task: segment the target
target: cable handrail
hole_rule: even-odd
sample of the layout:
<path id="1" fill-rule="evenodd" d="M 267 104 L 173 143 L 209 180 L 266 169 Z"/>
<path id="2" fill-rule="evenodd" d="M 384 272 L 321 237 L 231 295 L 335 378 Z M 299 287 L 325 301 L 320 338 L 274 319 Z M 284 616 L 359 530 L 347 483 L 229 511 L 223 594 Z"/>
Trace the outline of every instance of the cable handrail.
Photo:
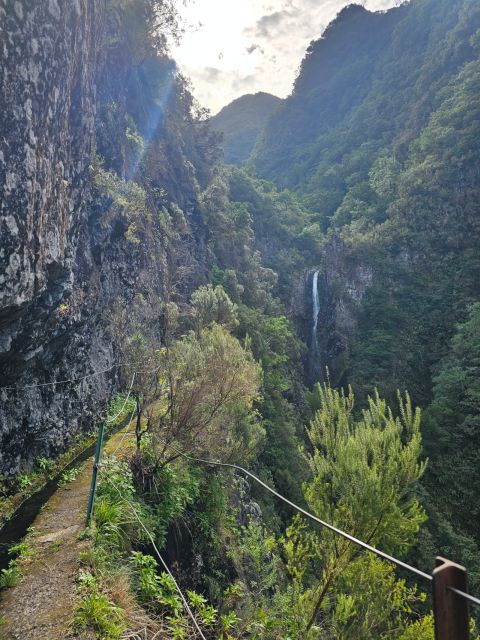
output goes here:
<path id="1" fill-rule="evenodd" d="M 107 481 L 115 488 L 121 500 L 123 500 L 131 509 L 136 519 L 148 537 L 157 556 L 161 563 L 161 564 L 172 580 L 176 589 L 180 596 L 184 607 L 188 615 L 191 619 L 202 640 L 207 640 L 200 627 L 190 607 L 186 598 L 167 564 L 158 549 L 153 536 L 141 519 L 137 511 L 131 501 L 130 501 L 124 496 L 116 485 L 111 479 L 107 477 Z"/>
<path id="2" fill-rule="evenodd" d="M 168 448 L 174 451 L 179 455 L 189 460 L 209 465 L 232 468 L 240 471 L 268 490 L 271 493 L 294 509 L 301 513 L 314 522 L 370 552 L 416 575 L 426 581 L 430 582 L 433 580 L 432 576 L 411 565 L 388 554 L 378 549 L 325 521 L 304 509 L 281 494 L 268 485 L 248 470 L 235 464 L 208 460 L 191 456 L 182 452 L 172 445 L 165 443 Z"/>
<path id="3" fill-rule="evenodd" d="M 208 460 L 191 456 L 182 452 L 172 445 L 164 442 L 168 448 L 185 458 L 192 461 L 215 466 L 227 467 L 239 470 L 251 478 L 281 500 L 313 521 L 328 529 L 364 549 L 394 564 L 399 567 L 408 571 L 429 582 L 433 582 L 433 577 L 417 568 L 394 557 L 380 550 L 315 516 L 276 491 L 252 473 L 244 468 L 234 464 Z M 465 599 L 476 606 L 480 607 L 480 598 L 461 590 L 451 586 L 446 586 L 448 590 Z"/>
<path id="4" fill-rule="evenodd" d="M 121 368 L 130 366 L 134 366 L 148 362 L 148 360 L 142 360 L 144 361 L 131 362 L 115 364 L 106 369 L 96 371 L 76 379 L 62 379 L 62 380 L 26 385 L 22 387 L 12 386 L 6 386 L 0 387 L 0 391 L 22 391 L 37 388 L 73 383 L 78 383 L 90 378 L 107 373 L 117 368 Z M 143 373 L 157 370 L 155 369 L 150 370 L 146 369 L 139 371 L 135 373 Z"/>
<path id="5" fill-rule="evenodd" d="M 480 598 L 478 598 L 474 596 L 473 595 L 451 586 L 449 586 L 445 587 L 450 591 L 470 602 L 476 606 L 480 606 Z"/>

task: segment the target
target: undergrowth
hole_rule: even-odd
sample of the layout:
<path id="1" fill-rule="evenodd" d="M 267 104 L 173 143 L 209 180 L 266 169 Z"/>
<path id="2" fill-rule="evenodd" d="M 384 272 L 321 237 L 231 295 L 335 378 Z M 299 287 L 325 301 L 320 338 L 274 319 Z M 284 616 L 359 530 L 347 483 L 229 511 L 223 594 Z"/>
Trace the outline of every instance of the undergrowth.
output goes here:
<path id="1" fill-rule="evenodd" d="M 186 611 L 173 579 L 159 564 L 156 558 L 148 552 L 152 543 L 137 519 L 140 518 L 161 548 L 166 542 L 166 533 L 169 523 L 183 514 L 188 507 L 198 499 L 200 482 L 196 470 L 168 467 L 158 472 L 155 482 L 155 501 L 152 495 L 138 495 L 133 475 L 128 464 L 113 457 L 106 457 L 102 464 L 92 527 L 88 530 L 92 545 L 81 554 L 82 567 L 77 579 L 80 600 L 75 615 L 75 631 L 88 629 L 100 640 L 116 640 L 141 621 L 141 625 L 152 632 L 151 637 L 160 632 L 164 638 L 185 639 L 196 637 L 193 624 Z M 186 598 L 196 620 L 208 638 L 229 640 L 240 621 L 234 611 L 221 611 L 211 604 L 204 595 L 193 590 L 185 589 Z"/>
<path id="2" fill-rule="evenodd" d="M 32 558 L 35 552 L 34 549 L 27 540 L 25 540 L 19 543 L 11 545 L 9 549 L 9 553 L 12 557 L 10 560 L 7 568 L 3 568 L 0 573 L 0 589 L 9 588 L 16 586 L 21 578 L 21 572 L 22 566 Z"/>

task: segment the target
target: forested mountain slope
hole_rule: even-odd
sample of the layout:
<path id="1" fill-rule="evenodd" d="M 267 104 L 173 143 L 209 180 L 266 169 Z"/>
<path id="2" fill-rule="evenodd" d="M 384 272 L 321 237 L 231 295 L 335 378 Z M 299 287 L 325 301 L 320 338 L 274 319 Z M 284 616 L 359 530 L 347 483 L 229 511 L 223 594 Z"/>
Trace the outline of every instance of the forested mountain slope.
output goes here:
<path id="1" fill-rule="evenodd" d="M 480 7 L 475 3 L 461 1 L 415 0 L 387 12 L 373 14 L 354 4 L 342 11 L 320 39 L 309 47 L 292 95 L 279 108 L 268 122 L 254 159 L 259 174 L 294 188 L 331 240 L 332 251 L 345 262 L 364 269 L 372 283 L 357 315 L 358 333 L 349 339 L 349 352 L 345 366 L 349 379 L 367 385 L 378 384 L 390 393 L 397 387 L 408 386 L 422 404 L 431 398 L 431 368 L 445 352 L 456 322 L 465 319 L 468 306 L 478 298 L 479 266 L 475 251 L 478 241 L 478 90 L 480 63 Z"/>
<path id="2" fill-rule="evenodd" d="M 255 94 L 248 94 L 240 97 L 221 109 L 222 110 L 210 119 L 211 126 L 215 130 L 224 134 L 222 144 L 224 151 L 224 159 L 226 163 L 240 166 L 246 161 L 252 151 L 258 135 L 263 129 L 268 119 L 282 101 L 279 97 L 263 92 L 259 92 Z"/>
<path id="3" fill-rule="evenodd" d="M 318 41 L 311 43 L 292 94 L 270 118 L 253 158 L 259 174 L 296 191 L 328 238 L 319 276 L 320 310 L 318 329 L 322 358 L 336 384 L 352 383 L 357 392 L 365 395 L 375 386 L 392 399 L 398 389 L 409 389 L 416 403 L 429 408 L 426 452 L 432 457 L 426 483 L 432 493 L 426 502 L 433 508 L 431 526 L 446 550 L 469 563 L 478 553 L 480 523 L 468 486 L 478 486 L 476 457 L 480 442 L 474 416 L 478 410 L 477 387 L 471 376 L 477 369 L 476 353 L 480 339 L 475 303 L 480 299 L 480 153 L 480 4 L 462 0 L 414 0 L 385 13 L 373 14 L 355 4 L 343 10 Z"/>
<path id="4" fill-rule="evenodd" d="M 1 8 L 2 66 L 0 185 L 1 194 L 0 381 L 0 468 L 7 476 L 32 467 L 38 457 L 58 453 L 102 413 L 111 394 L 126 383 L 120 364 L 124 337 L 139 331 L 152 346 L 163 337 L 171 304 L 187 310 L 191 293 L 202 283 L 222 283 L 237 303 L 244 303 L 257 318 L 257 329 L 264 316 L 284 315 L 275 291 L 276 273 L 263 267 L 250 211 L 230 200 L 230 174 L 216 165 L 220 152 L 217 135 L 207 125 L 166 49 L 166 39 L 176 22 L 170 3 L 137 0 L 121 3 L 100 0 L 59 8 L 38 3 L 23 12 L 12 2 Z M 285 206 L 271 195 L 270 213 Z M 20 74 L 17 51 L 30 71 Z M 248 197 L 256 198 L 257 186 L 250 180 Z M 121 308 L 126 314 L 120 326 L 113 321 Z M 310 224 L 297 221 L 294 236 Z"/>

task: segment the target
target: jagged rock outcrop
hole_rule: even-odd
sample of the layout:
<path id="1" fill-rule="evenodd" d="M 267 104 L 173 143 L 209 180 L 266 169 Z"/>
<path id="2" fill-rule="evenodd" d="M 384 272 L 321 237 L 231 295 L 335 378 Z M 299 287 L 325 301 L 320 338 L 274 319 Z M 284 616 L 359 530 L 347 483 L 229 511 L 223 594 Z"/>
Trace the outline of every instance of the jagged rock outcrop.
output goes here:
<path id="1" fill-rule="evenodd" d="M 178 241 L 183 253 L 169 261 L 191 266 L 191 284 L 177 283 L 177 295 L 185 295 L 202 277 L 202 223 L 198 208 L 198 190 L 208 180 L 209 158 L 208 134 L 193 119 L 191 98 L 177 76 L 174 63 L 140 38 L 143 49 L 126 37 L 121 5 L 103 0 L 51 0 L 41 3 L 0 0 L 0 80 L 1 84 L 0 165 L 0 471 L 9 474 L 31 464 L 35 457 L 63 449 L 74 434 L 93 426 L 118 381 L 118 346 L 109 329 L 109 315 L 116 299 L 125 307 L 138 295 L 161 299 L 165 290 L 169 248 L 157 214 L 149 216 L 149 229 L 112 211 L 112 196 L 99 192 L 91 173 L 93 149 L 104 169 L 117 177 L 120 185 L 127 179 L 145 183 L 148 202 L 158 211 L 174 209 L 183 226 Z M 106 373 L 65 384 L 51 385 L 51 381 L 78 380 L 98 371 Z M 141 142 L 142 150 L 131 150 Z"/>

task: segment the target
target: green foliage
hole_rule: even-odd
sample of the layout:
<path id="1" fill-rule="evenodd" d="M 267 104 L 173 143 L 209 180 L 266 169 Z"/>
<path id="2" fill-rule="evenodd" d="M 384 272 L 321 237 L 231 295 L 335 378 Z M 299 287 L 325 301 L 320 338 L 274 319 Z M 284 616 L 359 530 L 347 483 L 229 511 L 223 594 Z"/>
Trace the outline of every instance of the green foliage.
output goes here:
<path id="1" fill-rule="evenodd" d="M 9 548 L 9 554 L 16 556 L 18 560 L 27 560 L 33 557 L 35 552 L 32 546 L 27 540 L 22 540 L 24 541 L 11 545 Z"/>
<path id="2" fill-rule="evenodd" d="M 132 524 L 132 517 L 125 503 L 121 501 L 112 501 L 111 498 L 104 495 L 97 499 L 95 505 L 95 514 L 96 536 L 103 546 L 114 549 L 123 547 L 127 542 L 127 525 Z"/>
<path id="3" fill-rule="evenodd" d="M 425 516 L 416 498 L 412 496 L 412 490 L 425 471 L 426 464 L 418 461 L 421 452 L 420 409 L 413 410 L 409 396 L 404 400 L 399 396 L 400 417 L 394 418 L 391 411 L 377 393 L 369 399 L 368 408 L 362 411 L 360 420 L 354 420 L 354 397 L 350 388 L 348 396 L 325 385 L 316 385 L 322 408 L 317 411 L 307 433 L 312 449 L 307 459 L 312 478 L 305 486 L 304 491 L 309 506 L 318 517 L 325 519 L 341 529 L 350 531 L 357 537 L 388 550 L 404 554 L 413 543 Z"/>
<path id="4" fill-rule="evenodd" d="M 53 460 L 43 457 L 38 457 L 35 462 L 38 469 L 46 473 L 47 474 L 51 472 L 54 468 L 55 464 Z"/>
<path id="5" fill-rule="evenodd" d="M 83 469 L 83 465 L 64 471 L 61 475 L 59 481 L 59 486 L 63 486 L 74 481 L 82 470 Z"/>
<path id="6" fill-rule="evenodd" d="M 187 467 L 177 469 L 171 465 L 167 465 L 160 468 L 154 476 L 150 492 L 145 496 L 150 506 L 154 519 L 156 538 L 159 545 L 163 547 L 166 542 L 167 531 L 169 526 L 174 520 L 182 515 L 187 507 L 195 502 L 199 496 L 200 490 L 199 474 Z"/>
<path id="7" fill-rule="evenodd" d="M 165 453 L 172 444 L 184 451 L 191 451 L 206 455 L 246 455 L 245 448 L 255 443 L 255 426 L 252 420 L 252 405 L 258 394 L 261 371 L 248 350 L 222 326 L 214 323 L 197 335 L 192 332 L 174 343 L 165 354 L 165 394 L 168 400 L 168 409 L 160 419 L 158 427 L 163 442 L 158 451 Z M 240 436 L 240 426 L 247 426 L 247 439 L 233 439 L 235 435 Z M 177 458 L 175 452 L 170 455 Z"/>
<path id="8" fill-rule="evenodd" d="M 192 591 L 187 591 L 188 599 L 191 606 L 200 616 L 202 623 L 208 628 L 212 628 L 215 624 L 217 620 L 217 611 L 213 606 L 209 605 L 206 599 L 201 595 Z"/>
<path id="9" fill-rule="evenodd" d="M 168 573 L 159 572 L 157 562 L 152 556 L 146 555 L 141 552 L 133 552 L 131 558 L 133 569 L 134 588 L 140 601 L 152 611 L 163 611 L 169 622 L 169 628 L 173 637 L 182 637 L 191 622 L 184 616 L 184 606 L 173 579 Z M 192 590 L 187 590 L 186 592 L 189 603 L 192 609 L 198 617 L 199 624 L 208 629 L 213 629 L 217 622 L 217 610 L 207 602 L 205 597 Z M 220 622 L 223 631 L 225 631 L 234 627 L 237 621 L 234 613 L 224 615 Z"/>
<path id="10" fill-rule="evenodd" d="M 116 19 L 120 21 L 123 27 L 120 32 L 122 36 L 121 44 L 137 62 L 141 61 L 145 56 L 152 53 L 152 49 L 160 53 L 166 53 L 169 38 L 176 40 L 180 37 L 181 31 L 176 4 L 173 0 L 108 0 L 107 5 L 108 10 L 114 13 Z"/>
<path id="11" fill-rule="evenodd" d="M 81 594 L 81 599 L 76 609 L 74 622 L 75 628 L 81 631 L 88 629 L 92 631 L 99 640 L 120 640 L 125 629 L 125 613 L 118 607 L 113 604 L 105 594 L 101 591 L 98 583 L 94 576 L 87 572 L 80 572 L 78 578 L 79 590 Z"/>
<path id="12" fill-rule="evenodd" d="M 14 556 L 10 560 L 7 567 L 2 569 L 0 573 L 0 589 L 13 587 L 17 585 L 21 575 L 21 569 L 22 563 L 31 559 L 35 552 L 28 540 L 22 540 L 24 541 L 11 545 L 9 548 L 9 552 L 10 556 Z"/>
<path id="13" fill-rule="evenodd" d="M 90 170 L 93 183 L 100 194 L 104 197 L 108 198 L 111 204 L 101 220 L 102 226 L 107 226 L 115 217 L 120 216 L 126 220 L 125 238 L 134 245 L 139 243 L 138 231 L 147 218 L 147 196 L 145 191 L 137 182 L 130 180 L 123 180 L 114 173 L 104 169 L 101 159 L 95 153 L 92 158 Z"/>
<path id="14" fill-rule="evenodd" d="M 20 578 L 21 573 L 16 560 L 10 561 L 10 562 L 8 567 L 1 570 L 0 577 L 0 589 L 6 588 L 10 588 L 16 586 Z"/>
<path id="15" fill-rule="evenodd" d="M 336 631 L 336 637 L 346 640 L 367 640 L 378 637 L 390 632 L 398 633 L 397 629 L 405 629 L 406 634 L 413 628 L 429 640 L 433 640 L 433 628 L 431 614 L 410 625 L 409 623 L 414 605 L 426 599 L 425 594 L 417 594 L 417 588 L 407 588 L 404 580 L 396 579 L 394 567 L 370 554 L 366 555 L 347 567 L 338 580 L 334 602 L 331 608 L 332 623 Z"/>
<path id="16" fill-rule="evenodd" d="M 414 0 L 388 12 L 373 14 L 358 6 L 346 7 L 306 53 L 292 96 L 286 99 L 269 120 L 253 154 L 258 175 L 275 181 L 276 188 L 293 187 L 302 204 L 312 211 L 310 218 L 327 236 L 327 249 L 323 257 L 329 281 L 325 299 L 324 357 L 337 384 L 352 383 L 362 403 L 373 385 L 391 402 L 398 388 L 410 390 L 416 403 L 428 409 L 425 415 L 425 444 L 431 463 L 423 482 L 426 493 L 424 502 L 430 517 L 429 531 L 422 534 L 420 556 L 427 567 L 436 550 L 467 563 L 475 589 L 479 591 L 479 514 L 475 489 L 479 483 L 477 335 L 474 310 L 466 312 L 480 300 L 478 141 L 479 133 L 478 95 L 480 90 L 479 38 L 480 14 L 479 4 L 463 0 Z M 256 231 L 256 241 L 269 240 L 272 230 Z M 271 267 L 280 274 L 292 264 L 283 258 L 280 266 Z M 304 252 L 303 267 L 319 264 Z M 449 342 L 459 321 L 463 328 L 457 330 L 456 344 Z M 234 197 L 244 203 L 247 197 Z"/>
<path id="17" fill-rule="evenodd" d="M 313 514 L 356 537 L 393 554 L 404 555 L 413 544 L 425 515 L 413 492 L 425 469 L 425 464 L 418 461 L 421 452 L 420 411 L 413 411 L 409 396 L 404 401 L 399 395 L 400 415 L 396 418 L 377 393 L 357 420 L 354 415 L 354 399 L 351 391 L 346 395 L 327 386 L 316 385 L 320 405 L 307 432 L 311 448 L 306 457 L 311 476 L 304 485 L 305 500 Z M 295 603 L 284 624 L 294 633 L 314 638 L 322 626 L 322 617 L 335 629 L 327 637 L 365 639 L 376 637 L 398 628 L 406 628 L 416 592 L 395 579 L 393 569 L 374 557 L 360 555 L 356 547 L 326 529 L 312 530 L 296 518 L 283 540 L 286 567 L 293 580 L 285 596 Z"/>
<path id="18" fill-rule="evenodd" d="M 242 609 L 241 614 L 242 618 L 252 619 L 259 608 L 268 606 L 271 596 L 277 590 L 280 579 L 281 566 L 275 538 L 267 534 L 261 525 L 251 521 L 246 527 L 242 527 L 237 534 L 238 540 L 229 552 L 237 573 L 245 588 L 242 598 Z"/>
<path id="19" fill-rule="evenodd" d="M 114 457 L 104 457 L 102 464 L 97 491 L 97 496 L 94 511 L 94 519 L 95 523 L 94 536 L 95 545 L 99 551 L 99 559 L 105 553 L 117 559 L 129 550 L 133 544 L 143 543 L 145 539 L 145 533 L 134 514 L 133 508 L 151 528 L 150 518 L 151 514 L 147 506 L 136 498 L 132 471 L 127 463 Z"/>
<path id="20" fill-rule="evenodd" d="M 222 286 L 236 306 L 238 321 L 235 333 L 251 347 L 255 359 L 261 363 L 263 371 L 261 399 L 257 404 L 266 434 L 260 460 L 265 479 L 274 483 L 283 492 L 301 500 L 297 480 L 302 477 L 302 465 L 298 454 L 298 429 L 300 424 L 303 389 L 301 356 L 303 351 L 292 323 L 286 318 L 285 308 L 276 296 L 280 297 L 284 303 L 290 302 L 291 288 L 301 276 L 306 261 L 319 259 L 319 250 L 322 244 L 321 234 L 313 222 L 311 214 L 303 208 L 292 194 L 277 192 L 271 183 L 256 180 L 241 170 L 221 170 L 202 195 L 202 211 L 210 232 L 208 248 L 210 252 L 213 284 Z M 277 519 L 277 506 L 272 503 L 265 508 L 266 517 L 272 522 Z"/>
<path id="21" fill-rule="evenodd" d="M 132 473 L 127 463 L 118 459 L 113 456 L 112 457 L 104 456 L 100 476 L 100 481 L 97 493 L 98 497 L 105 497 L 113 501 L 119 500 L 119 496 L 130 500 L 134 495 L 134 491 Z"/>
<path id="22" fill-rule="evenodd" d="M 19 474 L 17 477 L 17 483 L 20 490 L 24 490 L 28 488 L 32 485 L 32 478 L 27 474 Z"/>
<path id="23" fill-rule="evenodd" d="M 228 329 L 232 330 L 238 323 L 236 316 L 236 308 L 221 285 L 214 286 L 208 285 L 199 288 L 192 294 L 191 303 L 195 328 L 198 334 L 203 329 L 215 323 L 224 326 Z"/>
<path id="24" fill-rule="evenodd" d="M 302 391 L 300 357 L 302 353 L 302 346 L 295 333 L 292 323 L 283 315 L 270 316 L 259 309 L 252 309 L 243 304 L 238 306 L 239 332 L 242 337 L 248 337 L 250 346 L 255 357 L 262 365 L 263 373 L 260 412 L 266 433 L 265 443 L 259 459 L 266 474 L 265 480 L 272 482 L 282 493 L 302 502 L 302 496 L 299 485 L 305 473 L 304 464 L 299 452 L 300 437 L 298 431 L 301 418 L 292 400 L 301 401 Z M 274 521 L 281 508 L 277 503 L 271 503 L 269 519 Z M 263 505 L 266 495 L 262 495 Z"/>
<path id="25" fill-rule="evenodd" d="M 428 497 L 430 528 L 433 538 L 431 544 L 449 557 L 454 557 L 469 567 L 470 581 L 476 591 L 480 585 L 480 566 L 478 561 L 480 516 L 476 488 L 480 480 L 479 470 L 480 460 L 479 418 L 480 410 L 480 303 L 475 303 L 470 309 L 464 322 L 458 325 L 457 330 L 451 341 L 449 351 L 439 364 L 434 380 L 434 398 L 426 413 L 426 448 L 432 461 L 425 480 Z"/>
<path id="26" fill-rule="evenodd" d="M 425 616 L 408 626 L 398 640 L 432 640 L 434 637 L 434 624 L 433 615 L 430 614 Z"/>
<path id="27" fill-rule="evenodd" d="M 169 606 L 175 613 L 180 610 L 182 605 L 174 586 L 172 591 L 171 585 L 167 592 L 167 598 L 164 594 L 165 578 L 162 579 L 158 572 L 157 562 L 152 556 L 146 555 L 139 551 L 131 553 L 131 562 L 134 570 L 133 574 L 134 578 L 134 588 L 141 603 L 153 605 L 156 601 Z"/>
<path id="28" fill-rule="evenodd" d="M 241 204 L 249 218 L 256 245 L 260 249 L 263 264 L 272 270 L 278 279 L 275 292 L 286 304 L 291 293 L 292 288 L 301 277 L 306 264 L 311 264 L 320 260 L 320 252 L 324 241 L 321 231 L 312 214 L 304 208 L 295 195 L 287 191 L 277 191 L 272 183 L 257 180 L 242 171 L 232 169 L 227 174 L 230 201 Z M 252 302 L 244 296 L 244 302 L 252 306 Z M 252 286 L 245 277 L 245 285 Z M 261 269 L 256 266 L 255 271 L 261 273 Z M 255 302 L 253 306 L 259 306 Z"/>
<path id="29" fill-rule="evenodd" d="M 110 401 L 107 413 L 107 419 L 108 425 L 115 426 L 120 425 L 123 420 L 132 413 L 135 407 L 135 399 L 131 397 L 127 399 L 125 394 L 116 394 Z M 115 421 L 112 419 L 116 417 Z"/>

